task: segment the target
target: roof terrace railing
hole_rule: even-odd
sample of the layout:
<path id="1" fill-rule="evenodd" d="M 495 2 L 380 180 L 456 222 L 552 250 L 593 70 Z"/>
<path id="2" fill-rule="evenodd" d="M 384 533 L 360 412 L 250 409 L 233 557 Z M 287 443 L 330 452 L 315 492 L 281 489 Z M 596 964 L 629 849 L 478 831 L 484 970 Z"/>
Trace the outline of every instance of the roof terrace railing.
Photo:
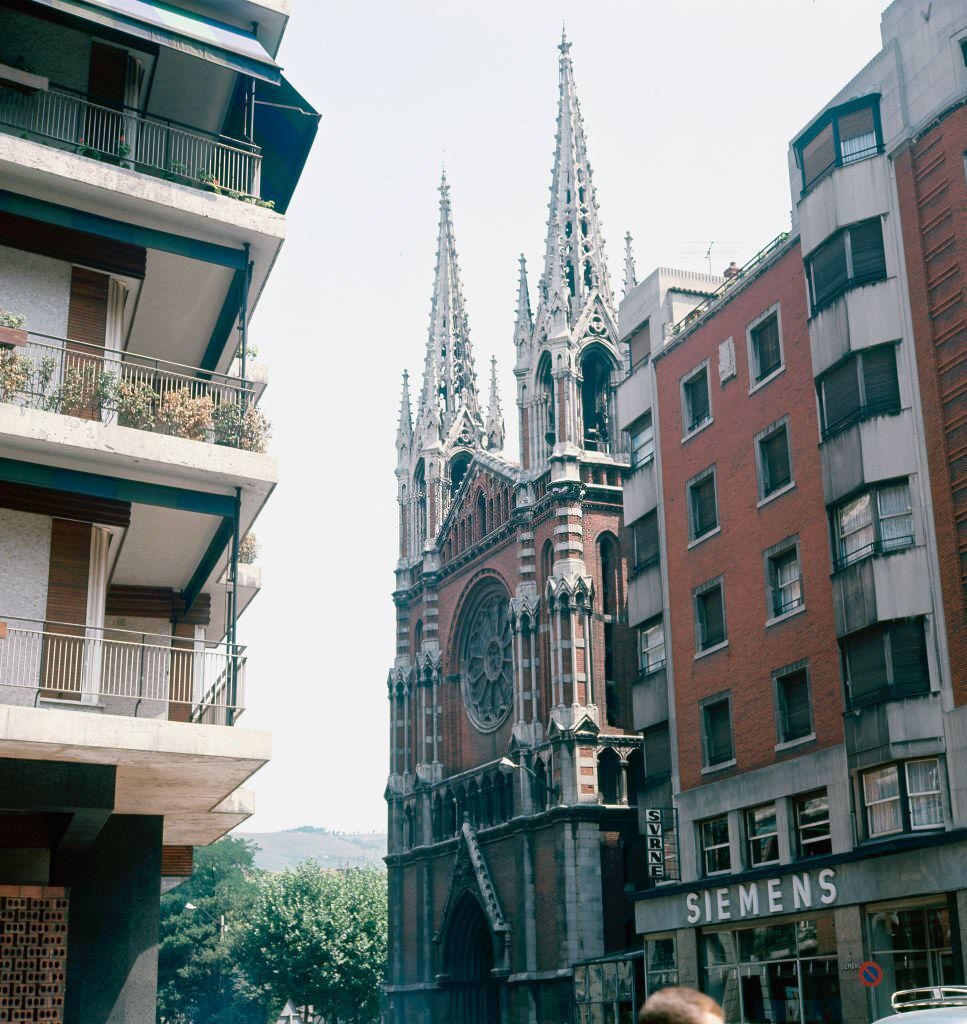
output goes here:
<path id="1" fill-rule="evenodd" d="M 0 621 L 0 703 L 38 705 L 44 699 L 76 703 L 78 708 L 94 707 L 117 715 L 232 725 L 243 710 L 246 659 L 243 646 L 123 630 L 11 617 Z"/>
<path id="2" fill-rule="evenodd" d="M 670 327 L 669 332 L 672 338 L 691 327 L 714 308 L 739 284 L 762 263 L 768 259 L 785 244 L 789 237 L 789 232 L 782 232 L 775 238 L 730 276 L 700 303 L 693 308 L 687 315 Z"/>
<path id="3" fill-rule="evenodd" d="M 188 185 L 254 202 L 260 202 L 261 149 L 254 144 L 204 132 L 161 119 L 149 117 L 132 107 L 116 108 L 93 103 L 82 95 L 58 86 L 43 90 L 22 90 L 0 85 L 0 131 L 44 142 L 83 155 Z"/>
<path id="4" fill-rule="evenodd" d="M 255 451 L 264 451 L 267 423 L 255 407 L 255 385 L 238 378 L 127 351 L 30 332 L 26 344 L 0 354 L 0 401 L 89 419 Z"/>

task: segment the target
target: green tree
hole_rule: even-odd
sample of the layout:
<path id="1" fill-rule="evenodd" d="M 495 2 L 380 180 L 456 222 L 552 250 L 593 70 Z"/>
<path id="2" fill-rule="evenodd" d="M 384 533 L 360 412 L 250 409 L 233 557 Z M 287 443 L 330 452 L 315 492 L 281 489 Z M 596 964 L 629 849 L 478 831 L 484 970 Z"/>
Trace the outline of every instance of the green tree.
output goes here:
<path id="1" fill-rule="evenodd" d="M 374 869 L 326 870 L 310 860 L 293 870 L 259 877 L 257 898 L 248 912 L 246 927 L 233 936 L 232 944 L 240 969 L 256 992 L 271 993 L 278 1008 L 289 998 L 304 1011 L 309 1005 L 330 1024 L 373 1024 L 379 1017 L 379 994 L 385 966 L 387 938 L 387 881 L 385 873 Z"/>
<path id="2" fill-rule="evenodd" d="M 255 845 L 243 840 L 227 838 L 195 851 L 195 870 L 191 877 L 161 897 L 157 1019 L 160 1024 L 265 1024 L 269 1008 L 247 986 L 236 965 L 232 953 L 232 934 L 241 927 L 257 893 L 257 874 L 254 864 Z"/>

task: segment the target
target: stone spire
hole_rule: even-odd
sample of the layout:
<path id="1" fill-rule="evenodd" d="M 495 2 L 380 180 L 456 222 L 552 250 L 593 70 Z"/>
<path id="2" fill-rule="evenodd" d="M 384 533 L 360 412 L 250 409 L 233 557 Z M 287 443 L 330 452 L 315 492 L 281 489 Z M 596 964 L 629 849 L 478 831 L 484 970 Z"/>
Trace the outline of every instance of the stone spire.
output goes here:
<path id="1" fill-rule="evenodd" d="M 592 170 L 587 156 L 585 134 L 576 91 L 569 43 L 562 30 L 559 64 L 559 102 L 544 267 L 540 288 L 539 320 L 544 308 L 555 305 L 553 295 L 555 280 L 560 279 L 568 297 L 572 322 L 576 320 L 594 292 L 599 294 L 610 312 L 614 308 L 604 249 L 604 240 L 592 180 Z"/>
<path id="2" fill-rule="evenodd" d="M 449 188 L 444 171 L 440 187 L 440 217 L 435 274 L 423 385 L 418 419 L 421 424 L 435 411 L 439 422 L 441 436 L 445 437 L 461 411 L 465 410 L 478 431 L 483 428 L 467 319 L 459 272 L 454 236 Z"/>
<path id="3" fill-rule="evenodd" d="M 529 341 L 533 330 L 533 322 L 530 303 L 526 269 L 526 260 L 522 252 L 519 259 L 519 281 L 516 318 L 514 337 L 515 345 L 519 346 Z"/>
<path id="4" fill-rule="evenodd" d="M 412 441 L 413 429 L 410 394 L 409 389 L 409 373 L 404 369 L 402 376 L 402 391 L 396 444 L 398 448 L 408 447 Z"/>
<path id="5" fill-rule="evenodd" d="M 497 363 L 495 355 L 491 360 L 491 371 L 490 390 L 486 425 L 487 447 L 490 451 L 503 449 L 505 437 L 505 428 L 499 395 L 497 379 Z"/>
<path id="6" fill-rule="evenodd" d="M 624 271 L 623 294 L 625 296 L 637 285 L 636 271 L 632 246 L 633 239 L 629 231 L 625 236 L 625 266 Z"/>

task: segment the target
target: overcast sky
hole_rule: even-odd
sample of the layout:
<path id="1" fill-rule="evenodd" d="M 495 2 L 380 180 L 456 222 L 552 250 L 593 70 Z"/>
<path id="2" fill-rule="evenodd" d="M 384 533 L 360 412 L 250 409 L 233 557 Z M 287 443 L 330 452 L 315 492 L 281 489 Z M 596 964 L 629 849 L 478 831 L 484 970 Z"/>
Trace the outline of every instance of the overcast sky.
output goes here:
<path id="1" fill-rule="evenodd" d="M 881 0 L 549 0 L 417 2 L 291 0 L 291 20 L 279 57 L 291 82 L 323 116 L 315 146 L 288 214 L 288 238 L 252 323 L 252 340 L 272 372 L 263 406 L 272 420 L 282 481 L 257 525 L 264 589 L 240 621 L 240 640 L 249 645 L 248 708 L 241 726 L 272 730 L 274 760 L 252 780 L 258 810 L 242 830 L 264 831 L 310 824 L 350 831 L 384 830 L 388 746 L 386 678 L 394 657 L 393 573 L 398 551 L 394 445 L 402 369 L 410 369 L 418 395 L 429 316 L 442 164 L 450 181 L 456 239 L 479 381 L 485 392 L 491 354 L 498 359 L 510 454 L 517 458 L 512 343 L 519 252 L 529 259 L 532 291 L 540 274 L 556 119 L 558 42 L 566 21 L 614 288 L 621 295 L 624 233 L 631 230 L 640 280 L 657 265 L 704 271 L 710 243 L 713 271 L 744 262 L 790 224 L 787 143 L 878 50 Z"/>

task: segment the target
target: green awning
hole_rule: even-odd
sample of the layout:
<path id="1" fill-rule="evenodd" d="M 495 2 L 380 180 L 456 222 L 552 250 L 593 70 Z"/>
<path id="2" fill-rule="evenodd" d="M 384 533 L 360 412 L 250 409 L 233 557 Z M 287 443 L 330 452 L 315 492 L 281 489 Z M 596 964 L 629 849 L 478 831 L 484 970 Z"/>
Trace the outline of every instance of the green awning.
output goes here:
<path id="1" fill-rule="evenodd" d="M 153 0 L 37 0 L 35 1 L 62 13 L 164 46 L 182 51 L 196 57 L 275 84 L 281 81 L 281 70 L 253 33 Z"/>

